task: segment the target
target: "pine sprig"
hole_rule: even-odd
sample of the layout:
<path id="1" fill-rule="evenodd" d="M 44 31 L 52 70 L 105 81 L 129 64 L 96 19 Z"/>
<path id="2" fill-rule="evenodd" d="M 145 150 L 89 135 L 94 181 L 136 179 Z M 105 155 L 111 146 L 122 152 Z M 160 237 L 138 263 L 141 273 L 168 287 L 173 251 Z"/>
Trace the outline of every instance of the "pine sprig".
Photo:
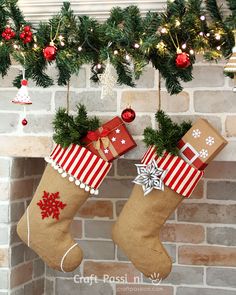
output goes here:
<path id="1" fill-rule="evenodd" d="M 158 124 L 158 130 L 155 130 L 149 127 L 144 130 L 144 141 L 148 147 L 154 145 L 157 149 L 157 155 L 162 156 L 165 151 L 169 152 L 174 155 L 178 155 L 178 150 L 177 145 L 179 141 L 186 133 L 192 126 L 191 122 L 184 121 L 180 124 L 174 123 L 169 116 L 162 111 L 158 111 L 155 116 L 156 120 Z"/>
<path id="2" fill-rule="evenodd" d="M 38 87 L 48 87 L 54 84 L 54 80 L 47 73 L 47 67 L 53 63 L 44 59 L 43 50 L 53 40 L 57 50 L 55 63 L 58 74 L 56 83 L 61 86 L 67 85 L 72 75 L 78 74 L 82 65 L 91 64 L 92 80 L 99 83 L 99 75 L 103 73 L 108 56 L 117 73 L 119 84 L 135 87 L 135 80 L 140 77 L 146 65 L 150 63 L 160 72 L 166 83 L 167 91 L 171 94 L 176 94 L 182 91 L 182 82 L 187 82 L 193 80 L 192 71 L 195 60 L 195 54 L 205 52 L 205 60 L 217 60 L 223 56 L 229 58 L 234 44 L 234 37 L 233 32 L 236 28 L 236 5 L 235 0 L 225 0 L 230 12 L 228 16 L 224 16 L 221 7 L 217 4 L 217 0 L 181 0 L 167 1 L 167 8 L 163 13 L 153 12 L 148 12 L 143 18 L 138 7 L 132 5 L 123 9 L 119 7 L 113 8 L 108 18 L 104 23 L 100 23 L 96 20 L 87 16 L 76 16 L 73 11 L 69 2 L 63 3 L 61 10 L 46 23 L 41 23 L 37 28 L 33 28 L 34 36 L 34 42 L 25 45 L 20 38 L 20 33 L 26 22 L 17 4 L 17 0 L 0 0 L 0 75 L 6 75 L 11 64 L 11 56 L 26 69 L 26 78 L 32 78 Z M 185 52 L 190 53 L 191 66 L 183 69 L 176 66 L 177 49 L 181 49 Z M 6 40 L 2 37 L 2 33 L 8 24 L 17 32 L 14 39 Z M 19 87 L 22 75 L 18 75 L 13 84 Z M 201 17 L 207 15 L 207 10 L 210 17 L 205 19 Z M 216 38 L 216 34 L 220 34 L 220 39 Z M 22 61 L 22 53 L 26 58 Z"/>
<path id="3" fill-rule="evenodd" d="M 93 117 L 89 118 L 86 110 L 85 106 L 80 103 L 77 107 L 77 114 L 74 116 L 67 113 L 66 109 L 60 108 L 57 112 L 55 118 L 53 122 L 54 131 L 53 138 L 55 142 L 63 147 L 67 147 L 72 143 L 80 145 L 83 145 L 82 138 L 87 135 L 88 131 L 93 131 L 100 127 L 100 123 L 98 117 Z"/>

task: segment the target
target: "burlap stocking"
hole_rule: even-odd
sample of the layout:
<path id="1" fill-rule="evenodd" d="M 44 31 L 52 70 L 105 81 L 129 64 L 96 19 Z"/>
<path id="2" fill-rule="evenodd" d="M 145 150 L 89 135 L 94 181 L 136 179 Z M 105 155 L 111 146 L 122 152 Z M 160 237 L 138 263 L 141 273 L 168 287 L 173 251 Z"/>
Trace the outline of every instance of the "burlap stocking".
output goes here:
<path id="1" fill-rule="evenodd" d="M 160 278 L 165 278 L 170 273 L 173 262 L 160 241 L 159 235 L 161 228 L 172 213 L 184 198 L 170 189 L 166 187 L 164 192 L 154 190 L 146 197 L 144 197 L 142 187 L 136 184 L 135 185 L 132 192 L 118 219 L 113 228 L 112 235 L 113 241 L 120 247 L 137 269 L 143 273 L 147 277 L 151 277 L 151 275 L 159 274 Z"/>
<path id="2" fill-rule="evenodd" d="M 40 256 L 50 268 L 66 272 L 72 271 L 79 266 L 83 257 L 82 251 L 70 234 L 70 226 L 74 216 L 78 210 L 87 199 L 89 195 L 89 191 L 94 193 L 97 188 L 108 172 L 111 165 L 93 154 L 86 149 L 74 145 L 67 149 L 63 149 L 57 146 L 51 156 L 51 165 L 47 165 L 39 185 L 29 206 L 18 224 L 17 229 L 18 234 L 22 240 Z M 65 177 L 70 174 L 69 180 L 61 177 Z M 57 170 L 61 173 L 60 175 Z"/>
<path id="3" fill-rule="evenodd" d="M 204 173 L 190 166 L 181 159 L 167 154 L 163 157 L 155 157 L 154 151 L 147 161 L 142 161 L 144 168 L 149 164 L 154 162 L 158 164 L 158 168 L 161 168 L 168 173 L 163 175 L 164 191 L 160 190 L 154 189 L 145 196 L 141 185 L 135 184 L 133 190 L 118 219 L 113 228 L 112 237 L 115 243 L 120 247 L 137 269 L 143 273 L 146 277 L 157 276 L 164 279 L 170 273 L 172 265 L 172 260 L 164 248 L 159 238 L 160 230 L 168 218 L 174 211 L 184 198 L 189 196 Z M 146 171 L 144 171 L 141 178 L 141 182 L 145 176 Z M 149 171 L 153 171 L 151 168 Z"/>

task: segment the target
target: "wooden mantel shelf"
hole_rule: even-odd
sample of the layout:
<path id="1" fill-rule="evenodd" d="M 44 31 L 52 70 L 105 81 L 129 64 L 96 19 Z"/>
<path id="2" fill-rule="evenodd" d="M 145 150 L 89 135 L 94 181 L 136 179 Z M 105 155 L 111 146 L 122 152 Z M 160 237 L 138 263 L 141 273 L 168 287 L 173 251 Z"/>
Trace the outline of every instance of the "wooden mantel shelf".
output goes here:
<path id="1" fill-rule="evenodd" d="M 0 136 L 0 157 L 44 157 L 49 155 L 53 147 L 53 142 L 51 137 L 47 136 Z M 230 141 L 223 151 L 217 156 L 215 160 L 220 161 L 231 161 L 236 162 L 236 141 Z M 132 152 L 126 155 L 125 158 L 130 159 L 137 159 L 141 158 L 145 150 L 143 144 L 142 147 L 138 147 L 134 153 Z"/>

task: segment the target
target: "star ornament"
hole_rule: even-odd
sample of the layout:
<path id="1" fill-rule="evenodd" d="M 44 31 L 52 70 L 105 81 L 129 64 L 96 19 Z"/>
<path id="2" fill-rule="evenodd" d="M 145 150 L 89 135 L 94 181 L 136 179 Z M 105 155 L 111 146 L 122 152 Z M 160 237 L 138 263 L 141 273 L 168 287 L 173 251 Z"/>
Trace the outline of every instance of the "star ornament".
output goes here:
<path id="1" fill-rule="evenodd" d="M 155 160 L 153 159 L 151 163 L 147 165 L 140 164 L 136 164 L 138 175 L 133 182 L 137 184 L 142 186 L 144 192 L 144 196 L 148 195 L 153 189 L 164 191 L 164 186 L 163 179 L 165 178 L 167 171 L 162 169 L 158 167 Z"/>

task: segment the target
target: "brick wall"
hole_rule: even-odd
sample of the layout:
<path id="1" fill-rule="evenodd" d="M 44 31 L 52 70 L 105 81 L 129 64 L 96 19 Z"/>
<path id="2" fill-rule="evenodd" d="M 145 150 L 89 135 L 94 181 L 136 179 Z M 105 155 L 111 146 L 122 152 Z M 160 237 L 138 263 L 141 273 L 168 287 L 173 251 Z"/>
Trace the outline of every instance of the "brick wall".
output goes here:
<path id="1" fill-rule="evenodd" d="M 35 294 L 39 295 L 44 293 L 44 281 L 45 265 L 32 250 L 24 245 L 17 235 L 16 230 L 16 225 L 18 221 L 23 214 L 31 198 L 40 178 L 45 165 L 43 159 L 7 158 L 0 158 L 0 294 L 28 295 Z"/>
<path id="2" fill-rule="evenodd" d="M 15 227 L 34 191 L 44 167 L 44 160 L 31 157 L 42 157 L 50 151 L 52 130 L 51 121 L 56 109 L 65 104 L 66 89 L 59 87 L 52 87 L 48 89 L 37 88 L 30 82 L 30 93 L 34 104 L 28 108 L 28 126 L 23 128 L 20 122 L 23 117 L 22 107 L 9 103 L 16 93 L 10 82 L 19 69 L 17 65 L 13 66 L 7 78 L 0 81 L 0 204 L 0 295 L 10 294 L 19 295 L 28 294 L 41 295 L 45 286 L 45 295 L 78 294 L 84 295 L 97 294 L 129 295 L 134 294 L 190 295 L 232 295 L 236 293 L 235 275 L 236 271 L 236 213 L 236 126 L 236 109 L 235 96 L 232 92 L 232 82 L 223 76 L 223 64 L 209 65 L 199 60 L 194 72 L 195 80 L 185 85 L 185 90 L 180 95 L 171 97 L 162 89 L 162 107 L 177 121 L 183 118 L 195 118 L 201 116 L 208 119 L 231 142 L 218 159 L 207 168 L 205 179 L 201 182 L 191 199 L 185 201 L 172 216 L 163 230 L 161 237 L 173 259 L 174 265 L 171 275 L 159 286 L 152 286 L 149 280 L 142 277 L 127 260 L 124 254 L 113 245 L 110 233 L 111 227 L 125 203 L 132 188 L 131 181 L 136 173 L 134 165 L 145 149 L 141 140 L 143 129 L 150 125 L 155 126 L 154 116 L 157 106 L 157 74 L 149 67 L 135 89 L 120 87 L 114 90 L 114 98 L 101 101 L 99 88 L 90 82 L 88 68 L 82 68 L 79 77 L 73 77 L 71 84 L 71 104 L 72 110 L 78 102 L 84 102 L 91 113 L 99 115 L 104 121 L 119 113 L 130 102 L 137 113 L 137 120 L 128 127 L 137 141 L 138 148 L 117 161 L 102 187 L 100 195 L 96 198 L 91 198 L 81 209 L 73 222 L 72 231 L 85 253 L 85 259 L 81 267 L 72 274 L 63 274 L 46 268 L 44 274 L 44 265 L 36 255 L 19 241 L 15 232 Z M 123 275 L 127 272 L 129 283 L 134 276 L 140 277 L 141 284 L 124 285 L 99 282 L 92 285 L 74 283 L 73 276 L 77 274 L 87 276 L 93 273 L 101 277 L 105 273 L 112 275 Z M 55 75 L 54 70 L 50 69 L 51 73 Z"/>

